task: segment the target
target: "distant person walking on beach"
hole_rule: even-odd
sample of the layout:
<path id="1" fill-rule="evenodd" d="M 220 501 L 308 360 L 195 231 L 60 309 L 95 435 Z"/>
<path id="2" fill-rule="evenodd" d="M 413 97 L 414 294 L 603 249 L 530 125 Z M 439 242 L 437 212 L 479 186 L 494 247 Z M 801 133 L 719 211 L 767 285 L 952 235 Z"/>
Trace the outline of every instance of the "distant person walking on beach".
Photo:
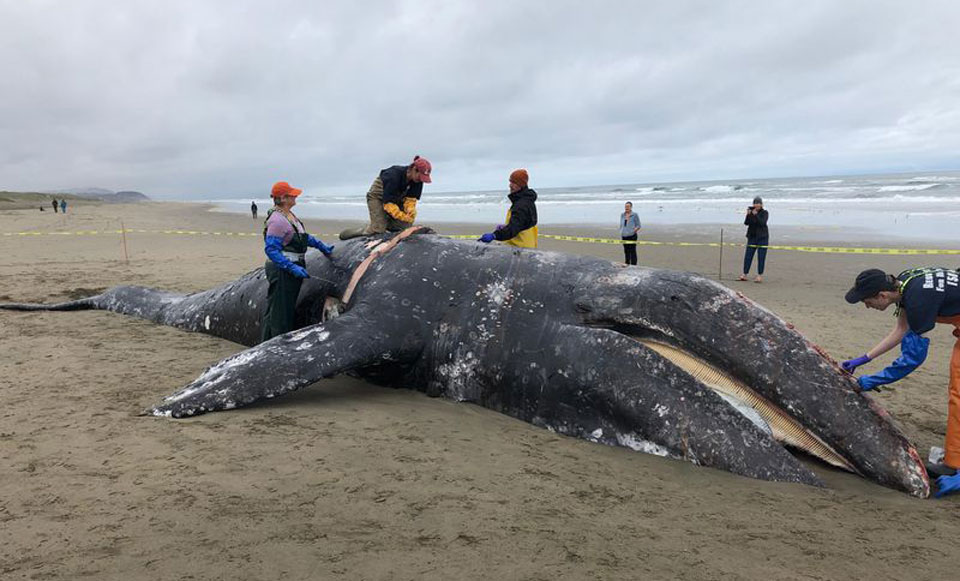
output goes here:
<path id="1" fill-rule="evenodd" d="M 258 213 L 258 207 L 255 202 L 256 201 L 252 201 L 251 204 L 251 209 L 252 217 L 253 219 L 257 219 Z"/>
<path id="2" fill-rule="evenodd" d="M 275 206 L 269 210 L 264 225 L 264 251 L 269 259 L 265 265 L 265 273 L 269 283 L 267 303 L 261 324 L 261 342 L 294 330 L 296 325 L 295 311 L 302 280 L 309 277 L 305 267 L 305 254 L 309 246 L 316 248 L 329 258 L 334 247 L 325 244 L 307 233 L 303 224 L 291 211 L 303 190 L 291 187 L 287 182 L 278 182 L 273 186 L 271 194 Z"/>
<path id="3" fill-rule="evenodd" d="M 61 213 L 65 214 L 67 211 L 67 204 L 66 200 L 62 199 L 59 201 Z"/>
<path id="4" fill-rule="evenodd" d="M 953 335 L 958 338 L 954 345 L 950 363 L 948 412 L 943 464 L 927 465 L 928 473 L 939 475 L 937 497 L 960 490 L 960 393 L 960 271 L 943 268 L 918 268 L 905 271 L 894 277 L 878 269 L 868 269 L 858 274 L 853 287 L 846 293 L 845 300 L 852 304 L 863 302 L 866 307 L 882 311 L 892 305 L 897 304 L 896 324 L 886 337 L 864 355 L 840 364 L 845 371 L 852 373 L 860 366 L 889 351 L 899 343 L 902 353 L 892 364 L 877 374 L 861 376 L 857 380 L 862 390 L 867 391 L 902 379 L 922 364 L 926 358 L 930 339 L 922 336 L 939 324 L 953 325 Z"/>
<path id="5" fill-rule="evenodd" d="M 538 230 L 537 226 L 538 218 L 536 206 L 537 193 L 528 187 L 529 176 L 526 169 L 517 169 L 510 174 L 509 184 L 511 206 L 506 213 L 505 224 L 499 226 L 491 233 L 483 234 L 478 240 L 487 243 L 497 240 L 513 246 L 529 248 L 538 248 Z"/>
<path id="6" fill-rule="evenodd" d="M 627 241 L 638 241 L 638 233 L 641 228 L 640 220 L 638 215 L 632 212 L 632 202 L 628 201 L 625 204 L 625 211 L 621 214 L 620 221 L 620 231 L 622 240 Z M 637 244 L 623 244 L 626 265 L 637 265 Z"/>
<path id="7" fill-rule="evenodd" d="M 768 211 L 763 208 L 763 199 L 758 196 L 753 199 L 753 204 L 747 208 L 744 224 L 748 227 L 746 235 L 747 239 L 743 265 L 743 272 L 739 279 L 741 281 L 746 281 L 748 276 L 755 252 L 757 256 L 757 275 L 754 281 L 761 284 L 765 266 L 765 261 L 769 242 L 768 219 Z"/>
<path id="8" fill-rule="evenodd" d="M 378 176 L 373 182 L 366 196 L 370 221 L 366 227 L 343 230 L 339 236 L 341 240 L 381 233 L 400 231 L 412 225 L 416 217 L 416 206 L 422 195 L 423 183 L 431 183 L 432 166 L 428 160 L 416 155 L 413 162 L 407 166 L 397 165 L 381 170 Z"/>
<path id="9" fill-rule="evenodd" d="M 58 201 L 55 199 L 52 200 L 52 205 L 55 212 L 56 214 L 58 211 Z"/>

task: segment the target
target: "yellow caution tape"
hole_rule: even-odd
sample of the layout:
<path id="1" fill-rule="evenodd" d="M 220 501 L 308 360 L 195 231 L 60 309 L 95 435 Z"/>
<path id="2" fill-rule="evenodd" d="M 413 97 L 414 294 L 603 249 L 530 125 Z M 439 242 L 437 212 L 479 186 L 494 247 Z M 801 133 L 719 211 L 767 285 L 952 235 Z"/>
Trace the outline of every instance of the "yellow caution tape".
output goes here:
<path id="1" fill-rule="evenodd" d="M 845 247 L 801 246 L 767 245 L 766 249 L 777 250 L 785 250 L 815 253 L 881 254 L 888 255 L 960 255 L 960 249 L 913 249 L 891 248 Z M 694 246 L 719 247 L 721 243 L 715 242 L 711 243 L 677 242 L 635 241 L 627 241 L 620 239 L 597 238 L 559 235 L 539 234 L 541 237 L 559 240 L 592 243 L 615 244 L 631 244 L 648 246 Z M 735 243 L 724 243 L 723 246 L 734 247 L 743 247 L 743 244 Z"/>
<path id="2" fill-rule="evenodd" d="M 3 237 L 24 236 L 83 236 L 92 235 L 149 234 L 210 236 L 261 237 L 262 232 L 220 232 L 173 230 L 119 229 L 115 230 L 88 230 L 68 232 L 53 231 L 47 232 L 40 231 L 8 232 L 0 233 Z M 922 249 L 900 248 L 849 247 L 767 245 L 767 249 L 815 253 L 869 254 L 880 255 L 960 255 L 960 249 Z M 606 244 L 629 244 L 643 246 L 720 247 L 720 242 L 667 242 L 639 240 L 635 241 L 627 241 L 620 239 L 562 235 L 538 234 L 543 238 L 572 242 Z M 480 234 L 455 234 L 443 236 L 455 239 L 478 239 Z M 744 247 L 739 243 L 723 243 L 729 247 Z"/>

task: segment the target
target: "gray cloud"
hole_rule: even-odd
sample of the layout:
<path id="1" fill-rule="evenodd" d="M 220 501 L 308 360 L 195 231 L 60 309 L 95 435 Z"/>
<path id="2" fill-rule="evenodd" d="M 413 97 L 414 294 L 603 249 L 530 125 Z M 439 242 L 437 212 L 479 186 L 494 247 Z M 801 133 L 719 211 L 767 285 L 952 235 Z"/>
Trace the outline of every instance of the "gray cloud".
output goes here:
<path id="1" fill-rule="evenodd" d="M 501 187 L 509 170 L 525 165 L 540 186 L 957 167 L 960 144 L 960 58 L 952 48 L 960 14 L 954 2 L 789 2 L 777 0 L 730 2 L 410 1 L 396 2 L 0 2 L 0 90 L 0 189 L 50 189 L 90 185 L 196 197 L 262 192 L 281 178 L 315 191 L 363 191 L 378 169 L 423 154 L 435 164 L 434 191 Z"/>

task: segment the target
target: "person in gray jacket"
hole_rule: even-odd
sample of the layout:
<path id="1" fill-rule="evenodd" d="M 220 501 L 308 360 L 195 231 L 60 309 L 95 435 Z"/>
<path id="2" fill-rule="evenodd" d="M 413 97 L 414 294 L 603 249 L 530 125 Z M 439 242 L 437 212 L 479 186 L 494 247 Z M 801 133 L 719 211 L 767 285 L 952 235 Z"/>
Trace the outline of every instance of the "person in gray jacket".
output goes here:
<path id="1" fill-rule="evenodd" d="M 638 241 L 638 233 L 641 228 L 640 220 L 638 215 L 632 212 L 632 202 L 628 201 L 625 204 L 625 210 L 620 217 L 620 231 L 622 240 L 627 241 Z M 637 255 L 637 245 L 634 243 L 624 243 L 625 263 L 628 265 L 636 265 L 638 260 Z"/>

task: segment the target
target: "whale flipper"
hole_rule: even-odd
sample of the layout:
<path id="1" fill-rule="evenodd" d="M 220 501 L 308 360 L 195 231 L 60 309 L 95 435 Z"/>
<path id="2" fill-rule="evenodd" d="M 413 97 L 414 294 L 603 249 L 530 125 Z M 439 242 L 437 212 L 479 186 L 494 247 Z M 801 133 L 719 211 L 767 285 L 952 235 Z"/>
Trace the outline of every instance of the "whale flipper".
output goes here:
<path id="1" fill-rule="evenodd" d="M 498 345 L 494 348 L 503 350 L 504 367 L 480 373 L 500 373 L 502 381 L 517 386 L 506 400 L 502 391 L 484 390 L 482 404 L 567 435 L 677 458 L 755 478 L 823 486 L 822 481 L 779 444 L 708 387 L 653 350 L 633 339 L 611 330 L 562 325 L 551 331 L 553 347 L 540 354 L 536 366 L 518 355 L 525 347 L 521 344 Z"/>
<path id="2" fill-rule="evenodd" d="M 336 319 L 297 330 L 277 337 L 229 357 L 209 368 L 198 378 L 177 392 L 165 398 L 162 403 L 144 411 L 146 415 L 182 417 L 245 406 L 257 401 L 281 396 L 326 378 L 393 357 L 397 350 L 392 346 L 388 335 L 372 333 L 360 325 L 363 319 L 352 312 Z"/>

